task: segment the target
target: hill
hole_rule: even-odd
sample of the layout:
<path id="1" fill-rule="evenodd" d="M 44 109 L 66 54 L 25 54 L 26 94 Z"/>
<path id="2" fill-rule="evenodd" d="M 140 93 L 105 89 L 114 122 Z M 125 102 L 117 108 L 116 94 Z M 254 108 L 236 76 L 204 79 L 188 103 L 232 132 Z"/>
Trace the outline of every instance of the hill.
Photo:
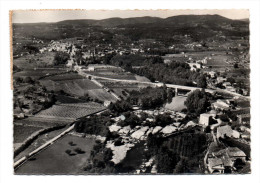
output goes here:
<path id="1" fill-rule="evenodd" d="M 180 15 L 166 18 L 150 17 L 148 16 L 144 17 L 122 18 L 111 18 L 100 20 L 85 19 L 73 20 L 67 20 L 54 23 L 19 24 L 13 24 L 13 28 L 15 29 L 14 34 L 22 35 L 25 37 L 34 37 L 45 40 L 56 40 L 77 37 L 89 38 L 89 35 L 93 35 L 97 39 L 111 39 L 116 34 L 125 36 L 130 39 L 136 41 L 140 39 L 148 39 L 150 38 L 159 40 L 164 39 L 170 39 L 176 35 L 182 35 L 189 34 L 194 41 L 202 39 L 205 39 L 216 36 L 227 36 L 231 35 L 240 36 L 249 36 L 249 22 L 242 20 L 233 20 L 217 15 Z"/>

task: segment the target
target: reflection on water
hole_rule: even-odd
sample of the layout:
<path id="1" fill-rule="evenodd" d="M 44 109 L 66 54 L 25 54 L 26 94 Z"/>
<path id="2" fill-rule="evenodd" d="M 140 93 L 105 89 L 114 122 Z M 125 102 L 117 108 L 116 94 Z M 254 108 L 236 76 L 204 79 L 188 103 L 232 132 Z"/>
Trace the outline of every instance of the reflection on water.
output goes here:
<path id="1" fill-rule="evenodd" d="M 182 112 L 180 111 L 186 108 L 185 104 L 184 106 L 184 102 L 185 102 L 187 97 L 185 96 L 177 96 L 173 97 L 171 102 L 170 103 L 166 103 L 165 106 L 166 109 L 172 110 L 180 112 Z"/>

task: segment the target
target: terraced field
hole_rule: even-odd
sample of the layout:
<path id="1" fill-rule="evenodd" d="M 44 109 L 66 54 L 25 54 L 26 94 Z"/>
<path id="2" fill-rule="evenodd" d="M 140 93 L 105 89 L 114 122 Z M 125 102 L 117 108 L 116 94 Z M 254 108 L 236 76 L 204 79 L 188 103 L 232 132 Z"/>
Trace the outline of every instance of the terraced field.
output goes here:
<path id="1" fill-rule="evenodd" d="M 47 119 L 46 118 L 64 119 L 69 119 L 74 120 L 81 117 L 104 110 L 106 108 L 102 105 L 97 103 L 91 102 L 87 103 L 61 104 L 55 105 L 48 109 L 42 111 L 35 115 L 35 117 Z"/>

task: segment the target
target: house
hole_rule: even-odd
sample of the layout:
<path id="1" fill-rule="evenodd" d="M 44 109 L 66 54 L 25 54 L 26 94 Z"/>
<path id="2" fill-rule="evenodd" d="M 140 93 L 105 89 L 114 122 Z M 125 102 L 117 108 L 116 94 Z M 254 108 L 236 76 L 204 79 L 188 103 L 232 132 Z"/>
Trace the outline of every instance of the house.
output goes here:
<path id="1" fill-rule="evenodd" d="M 192 71 L 196 71 L 197 69 L 201 69 L 201 64 L 199 63 L 188 63 L 189 67 L 190 65 L 190 70 Z"/>
<path id="2" fill-rule="evenodd" d="M 244 124 L 246 124 L 250 122 L 250 118 L 251 118 L 249 113 L 245 114 L 243 114 L 237 115 L 239 123 Z"/>
<path id="3" fill-rule="evenodd" d="M 226 78 L 221 77 L 217 77 L 217 83 L 222 83 L 226 81 Z"/>
<path id="4" fill-rule="evenodd" d="M 233 133 L 233 132 L 232 128 L 228 125 L 224 125 L 226 126 L 221 126 L 217 128 L 217 138 L 221 138 L 219 137 L 224 138 L 227 136 L 228 137 L 232 137 Z"/>
<path id="5" fill-rule="evenodd" d="M 233 129 L 232 137 L 236 138 L 240 138 L 240 133 L 238 131 L 234 130 Z"/>
<path id="6" fill-rule="evenodd" d="M 104 100 L 104 106 L 107 107 L 111 104 L 111 101 L 106 100 L 105 102 Z"/>
<path id="7" fill-rule="evenodd" d="M 217 102 L 212 103 L 212 108 L 215 110 L 219 110 L 224 111 L 222 110 L 227 110 L 230 106 L 226 101 L 222 100 L 218 99 L 220 100 L 215 101 Z"/>
<path id="8" fill-rule="evenodd" d="M 209 74 L 211 78 L 215 78 L 216 76 L 216 72 L 212 71 L 208 72 L 208 74 Z"/>
<path id="9" fill-rule="evenodd" d="M 236 92 L 236 89 L 234 87 L 230 86 L 226 86 L 226 90 L 230 92 Z"/>
<path id="10" fill-rule="evenodd" d="M 223 174 L 225 169 L 225 167 L 229 167 L 230 166 L 229 162 L 231 161 L 226 160 L 228 161 L 225 161 L 221 158 L 208 158 L 208 169 L 211 174 Z"/>
<path id="11" fill-rule="evenodd" d="M 190 127 L 196 126 L 196 123 L 192 122 L 194 121 L 190 121 L 184 126 L 187 127 L 192 126 Z"/>
<path id="12" fill-rule="evenodd" d="M 212 124 L 214 124 L 215 120 L 214 121 L 213 116 L 214 118 L 216 117 L 216 113 L 212 113 L 214 112 L 210 113 L 206 113 L 200 114 L 199 124 L 204 126 L 208 126 Z"/>
<path id="13" fill-rule="evenodd" d="M 246 160 L 246 154 L 241 150 L 237 147 L 228 147 L 226 150 L 228 154 L 232 161 L 233 162 L 238 159 L 241 159 L 244 163 Z"/>
<path id="14" fill-rule="evenodd" d="M 226 87 L 229 86 L 231 86 L 231 83 L 229 82 L 224 82 L 222 85 Z"/>
<path id="15" fill-rule="evenodd" d="M 227 147 L 227 148 L 219 150 L 215 152 L 211 152 L 208 157 L 207 162 L 208 162 L 207 164 L 209 172 L 214 174 L 215 173 L 226 173 L 226 171 L 232 171 L 234 168 L 234 163 L 237 159 L 241 159 L 243 163 L 244 162 L 246 161 L 246 155 L 243 151 L 236 147 Z"/>

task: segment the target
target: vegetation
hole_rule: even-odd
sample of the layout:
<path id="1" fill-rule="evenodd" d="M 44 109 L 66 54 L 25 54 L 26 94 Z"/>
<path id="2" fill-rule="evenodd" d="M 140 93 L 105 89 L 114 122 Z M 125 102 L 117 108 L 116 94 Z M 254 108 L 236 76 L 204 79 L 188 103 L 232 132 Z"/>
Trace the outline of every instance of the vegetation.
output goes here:
<path id="1" fill-rule="evenodd" d="M 202 114 L 200 113 L 206 112 L 207 109 L 210 105 L 209 98 L 209 94 L 207 94 L 204 90 L 200 91 L 201 90 L 196 90 L 189 94 L 184 104 L 187 106 L 187 109 L 189 113 L 195 113 L 197 115 Z"/>
<path id="2" fill-rule="evenodd" d="M 100 135 L 106 137 L 108 136 L 109 132 L 109 130 L 106 124 L 106 123 L 110 121 L 110 118 L 105 116 L 98 116 L 94 115 L 89 118 L 83 118 L 77 121 L 76 121 L 74 129 L 76 132 L 83 133 L 98 135 Z"/>
<path id="3" fill-rule="evenodd" d="M 127 100 L 131 105 L 137 105 L 145 109 L 152 108 L 160 107 L 168 101 L 171 101 L 172 97 L 174 97 L 174 93 L 171 89 L 167 89 L 164 85 L 164 87 L 160 87 L 154 88 L 150 87 L 144 88 L 139 91 L 134 90 L 130 92 L 130 95 Z"/>
<path id="4" fill-rule="evenodd" d="M 88 159 L 87 166 L 84 167 L 83 170 L 88 172 L 89 173 L 116 173 L 116 170 L 114 166 L 114 163 L 111 161 L 113 154 L 111 149 L 105 147 L 105 144 L 98 142 L 94 145 L 93 149 L 90 154 L 90 158 Z"/>
<path id="5" fill-rule="evenodd" d="M 203 153 L 207 147 L 207 138 L 205 134 L 200 134 L 195 132 L 192 130 L 186 133 L 181 133 L 175 136 L 164 138 L 154 135 L 148 135 L 147 143 L 148 149 L 147 154 L 148 158 L 152 156 L 156 156 L 156 162 L 158 173 L 202 173 L 202 171 L 198 166 L 202 164 L 204 155 Z"/>
<path id="6" fill-rule="evenodd" d="M 54 58 L 54 63 L 53 61 L 54 65 L 59 65 L 66 64 L 68 60 L 70 57 L 68 53 L 62 52 L 56 52 Z"/>
<path id="7" fill-rule="evenodd" d="M 137 55 L 129 55 L 121 56 L 115 55 L 111 60 L 111 64 L 122 67 L 128 71 L 132 72 L 139 75 L 144 76 L 151 80 L 152 82 L 157 81 L 167 83 L 183 85 L 192 86 L 194 85 L 193 80 L 197 81 L 197 86 L 205 88 L 206 86 L 206 80 L 205 76 L 200 74 L 196 72 L 191 71 L 189 66 L 186 62 L 172 61 L 169 65 L 164 64 L 162 58 L 157 56 L 155 57 L 151 57 L 147 58 L 143 56 Z M 137 66 L 142 66 L 139 68 L 134 68 L 131 66 Z"/>

